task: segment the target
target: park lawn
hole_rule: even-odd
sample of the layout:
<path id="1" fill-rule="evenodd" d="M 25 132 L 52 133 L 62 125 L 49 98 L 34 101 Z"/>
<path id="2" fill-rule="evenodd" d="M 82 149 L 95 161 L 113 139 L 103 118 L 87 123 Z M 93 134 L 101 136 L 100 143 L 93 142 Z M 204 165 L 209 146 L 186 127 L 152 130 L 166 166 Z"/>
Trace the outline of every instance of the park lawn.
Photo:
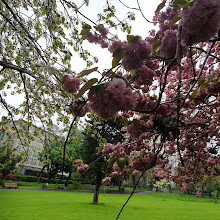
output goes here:
<path id="1" fill-rule="evenodd" d="M 115 219 L 122 205 L 128 197 L 128 195 L 123 195 L 101 194 L 99 199 L 100 203 L 98 206 L 91 203 L 93 197 L 92 193 L 53 192 L 51 191 L 30 191 L 2 190 L 0 193 L 0 220 L 10 220 L 14 219 L 19 220 L 30 220 L 34 219 L 49 220 L 90 220 L 94 219 L 106 220 Z M 194 196 L 185 195 L 153 193 L 152 194 L 138 195 L 134 195 L 121 215 L 120 219 L 151 220 L 172 220 L 220 220 L 220 200 L 216 204 L 213 199 L 205 198 L 198 199 Z"/>

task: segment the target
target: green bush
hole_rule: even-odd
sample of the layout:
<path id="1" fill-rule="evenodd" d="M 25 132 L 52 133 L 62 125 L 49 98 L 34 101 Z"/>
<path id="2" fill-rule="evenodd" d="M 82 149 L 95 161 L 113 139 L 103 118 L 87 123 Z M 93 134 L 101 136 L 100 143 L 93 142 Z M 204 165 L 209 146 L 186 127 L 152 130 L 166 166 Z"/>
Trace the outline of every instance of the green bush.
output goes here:
<path id="1" fill-rule="evenodd" d="M 71 180 L 71 185 L 72 187 L 71 188 L 75 190 L 77 190 L 81 188 L 81 183 L 80 182 L 72 181 Z"/>
<path id="2" fill-rule="evenodd" d="M 38 178 L 39 177 L 33 176 L 18 176 L 18 180 L 20 181 L 29 182 L 37 182 Z"/>

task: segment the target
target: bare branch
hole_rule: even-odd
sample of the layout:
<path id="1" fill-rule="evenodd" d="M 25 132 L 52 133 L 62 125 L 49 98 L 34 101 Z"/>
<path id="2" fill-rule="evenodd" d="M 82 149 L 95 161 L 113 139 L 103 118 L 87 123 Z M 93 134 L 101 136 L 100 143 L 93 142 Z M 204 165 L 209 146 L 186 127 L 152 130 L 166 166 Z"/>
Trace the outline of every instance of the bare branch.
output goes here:
<path id="1" fill-rule="evenodd" d="M 163 146 L 162 144 L 159 150 L 158 148 L 158 150 L 155 154 L 151 159 L 145 168 L 142 172 L 142 173 L 139 177 L 130 195 L 126 201 L 123 205 L 116 218 L 116 220 L 118 220 L 122 212 L 126 205 L 129 201 L 133 195 L 140 181 L 140 180 L 148 169 L 152 168 L 156 163 L 157 159 L 157 156 L 162 149 L 162 145 Z M 156 142 L 156 139 L 155 140 Z"/>
<path id="2" fill-rule="evenodd" d="M 141 13 L 143 17 L 147 22 L 155 24 L 157 22 L 153 22 L 147 19 L 143 13 L 138 0 L 137 1 L 137 2 L 139 10 Z"/>
<path id="3" fill-rule="evenodd" d="M 201 48 L 197 47 L 192 47 L 190 48 L 196 49 L 202 51 L 202 52 L 207 54 L 208 52 Z M 220 58 L 212 54 L 210 54 L 208 55 L 218 60 L 219 62 L 220 60 Z"/>
<path id="4" fill-rule="evenodd" d="M 128 6 L 120 0 L 119 1 L 120 3 L 127 8 L 133 10 L 138 10 L 139 12 L 139 9 L 137 8 L 130 7 Z"/>

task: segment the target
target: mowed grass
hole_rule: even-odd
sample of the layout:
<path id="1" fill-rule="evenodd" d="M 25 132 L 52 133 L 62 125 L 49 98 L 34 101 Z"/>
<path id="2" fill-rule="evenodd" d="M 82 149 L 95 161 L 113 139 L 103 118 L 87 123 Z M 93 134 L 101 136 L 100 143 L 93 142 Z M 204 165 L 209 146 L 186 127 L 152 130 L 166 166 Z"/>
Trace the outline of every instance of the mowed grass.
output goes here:
<path id="1" fill-rule="evenodd" d="M 14 219 L 19 220 L 29 220 L 33 219 L 50 220 L 83 220 L 98 219 L 102 220 L 115 219 L 122 205 L 128 197 L 128 195 L 122 195 L 100 194 L 99 200 L 101 204 L 95 205 L 91 203 L 93 197 L 92 193 L 53 192 L 51 191 L 18 191 L 10 190 L 8 191 L 0 191 L 0 220 L 10 220 Z M 220 220 L 220 200 L 216 204 L 213 199 L 205 198 L 200 198 L 198 199 L 194 196 L 171 194 L 151 193 L 153 194 L 138 195 L 134 195 L 122 213 L 120 219 L 151 220 L 164 220 L 168 219 L 183 220 Z"/>

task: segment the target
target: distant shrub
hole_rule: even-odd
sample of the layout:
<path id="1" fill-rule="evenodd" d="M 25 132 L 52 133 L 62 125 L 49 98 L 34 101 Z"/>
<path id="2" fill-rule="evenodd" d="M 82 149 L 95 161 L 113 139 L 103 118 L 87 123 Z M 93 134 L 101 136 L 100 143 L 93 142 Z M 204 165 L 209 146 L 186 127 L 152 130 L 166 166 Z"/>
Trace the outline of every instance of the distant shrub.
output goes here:
<path id="1" fill-rule="evenodd" d="M 18 174 L 8 174 L 5 179 L 7 180 L 18 181 Z M 3 175 L 4 174 L 0 173 L 0 179 L 3 179 Z"/>
<path id="2" fill-rule="evenodd" d="M 38 178 L 39 177 L 33 176 L 20 176 L 22 175 L 18 176 L 18 180 L 20 181 L 29 182 L 37 182 Z"/>
<path id="3" fill-rule="evenodd" d="M 80 182 L 72 181 L 71 181 L 70 185 L 71 183 L 71 188 L 75 190 L 76 190 L 80 189 L 82 184 Z"/>

